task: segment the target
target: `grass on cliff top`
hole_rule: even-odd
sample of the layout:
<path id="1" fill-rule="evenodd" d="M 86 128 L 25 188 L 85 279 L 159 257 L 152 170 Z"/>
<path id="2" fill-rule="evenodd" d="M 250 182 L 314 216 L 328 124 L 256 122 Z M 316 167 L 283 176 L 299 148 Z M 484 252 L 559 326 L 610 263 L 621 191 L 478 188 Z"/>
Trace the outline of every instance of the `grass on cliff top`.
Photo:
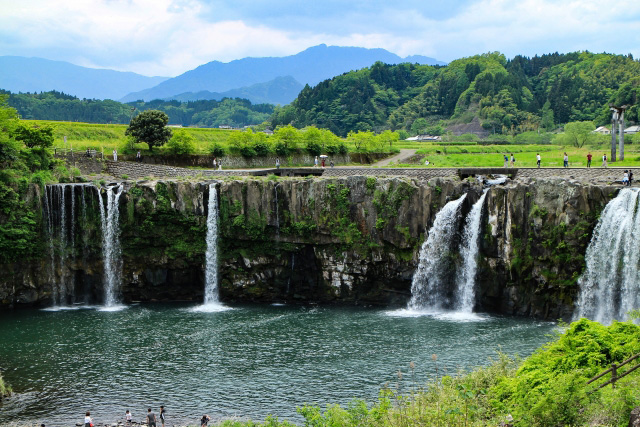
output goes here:
<path id="1" fill-rule="evenodd" d="M 537 350 L 533 355 L 521 362 L 501 354 L 487 366 L 468 372 L 448 373 L 442 369 L 435 354 L 433 358 L 433 374 L 426 384 L 420 386 L 414 376 L 415 365 L 411 364 L 402 372 L 398 372 L 397 381 L 384 387 L 376 403 L 368 404 L 361 400 L 355 400 L 345 407 L 335 405 L 302 407 L 297 410 L 305 418 L 304 425 L 311 427 L 340 427 L 496 426 L 506 423 L 518 426 L 546 427 L 579 426 L 627 426 L 631 410 L 640 404 L 640 369 L 618 381 L 615 389 L 609 386 L 597 391 L 597 386 L 608 380 L 609 375 L 588 386 L 587 381 L 614 363 L 619 363 L 640 352 L 640 326 L 627 322 L 615 323 L 609 327 L 581 318 L 556 336 L 555 340 Z M 225 427 L 289 427 L 291 423 L 271 417 L 261 423 L 253 422 L 225 421 L 220 424 Z"/>

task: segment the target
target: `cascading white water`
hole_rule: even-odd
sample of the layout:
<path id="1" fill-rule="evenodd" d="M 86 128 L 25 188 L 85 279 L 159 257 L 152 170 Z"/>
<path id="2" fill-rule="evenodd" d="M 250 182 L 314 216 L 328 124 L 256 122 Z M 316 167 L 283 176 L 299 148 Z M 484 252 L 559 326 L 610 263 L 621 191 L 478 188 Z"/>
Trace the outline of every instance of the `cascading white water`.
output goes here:
<path id="1" fill-rule="evenodd" d="M 206 244 L 207 242 L 205 276 L 205 286 L 204 305 L 217 304 L 219 300 L 218 295 L 218 200 L 216 186 L 215 182 L 209 185 L 209 199 L 208 204 L 207 227 Z"/>
<path id="2" fill-rule="evenodd" d="M 60 223 L 58 239 L 59 249 L 59 259 L 58 265 L 61 276 L 59 282 L 59 290 L 60 304 L 65 306 L 67 293 L 67 284 L 64 261 L 67 244 L 67 234 L 65 192 L 67 186 L 65 183 L 57 186 L 59 187 L 58 198 L 58 208 L 60 215 Z"/>
<path id="3" fill-rule="evenodd" d="M 446 259 L 452 248 L 453 239 L 459 218 L 458 211 L 467 194 L 455 200 L 447 203 L 437 214 L 426 239 L 421 248 L 419 256 L 419 264 L 413 277 L 411 290 L 412 296 L 407 308 L 414 310 L 438 310 L 447 305 L 447 297 L 443 291 L 446 286 L 445 279 Z"/>
<path id="4" fill-rule="evenodd" d="M 574 316 L 576 318 L 585 317 L 607 324 L 615 320 L 624 320 L 630 310 L 640 308 L 640 270 L 639 266 L 640 248 L 640 210 L 638 206 L 640 190 L 635 188 L 622 189 L 618 195 L 606 205 L 595 228 L 585 256 L 585 271 L 578 281 L 580 290 Z"/>
<path id="5" fill-rule="evenodd" d="M 123 192 L 123 185 L 121 183 L 116 187 L 107 187 L 106 191 L 107 195 L 106 209 L 100 189 L 97 189 L 98 194 L 101 219 L 102 235 L 102 247 L 104 270 L 104 305 L 107 307 L 113 307 L 117 305 L 118 301 L 118 294 L 120 290 L 122 265 L 119 237 L 119 199 Z"/>
<path id="6" fill-rule="evenodd" d="M 458 272 L 456 279 L 456 299 L 454 309 L 461 312 L 472 313 L 475 301 L 475 280 L 477 268 L 477 261 L 479 249 L 479 240 L 481 229 L 481 223 L 482 211 L 487 193 L 488 189 L 485 189 L 483 194 L 477 202 L 472 207 L 466 219 L 463 234 L 462 248 L 460 252 L 462 261 L 462 267 Z"/>

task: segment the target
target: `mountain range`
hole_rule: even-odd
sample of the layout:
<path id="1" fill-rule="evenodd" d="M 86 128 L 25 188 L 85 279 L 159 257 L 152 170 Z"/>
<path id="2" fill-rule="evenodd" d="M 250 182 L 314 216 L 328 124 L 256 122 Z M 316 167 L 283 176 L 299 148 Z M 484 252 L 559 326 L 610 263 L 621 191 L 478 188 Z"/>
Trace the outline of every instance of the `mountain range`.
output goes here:
<path id="1" fill-rule="evenodd" d="M 175 100 L 220 99 L 227 97 L 239 97 L 248 99 L 253 103 L 287 104 L 293 100 L 305 85 L 314 85 L 326 79 L 354 70 L 370 66 L 378 61 L 388 64 L 395 64 L 406 62 L 433 65 L 447 65 L 432 58 L 414 55 L 403 58 L 384 49 L 369 49 L 357 47 L 329 46 L 322 44 L 307 49 L 297 54 L 283 57 L 249 57 L 228 62 L 212 61 L 173 78 L 159 77 L 147 77 L 133 73 L 82 67 L 65 62 L 42 59 L 11 56 L 0 57 L 0 88 L 14 92 L 38 92 L 56 90 L 82 98 L 111 99 L 127 102 L 140 100 L 149 101 L 156 99 Z"/>
<path id="2" fill-rule="evenodd" d="M 149 77 L 131 72 L 125 72 L 103 69 L 88 68 L 61 61 L 55 61 L 39 58 L 31 58 L 15 56 L 0 56 L 0 88 L 14 92 L 45 92 L 54 90 L 82 98 L 93 99 L 111 99 L 116 100 L 133 91 L 137 91 L 154 86 L 167 79 L 167 77 Z"/>

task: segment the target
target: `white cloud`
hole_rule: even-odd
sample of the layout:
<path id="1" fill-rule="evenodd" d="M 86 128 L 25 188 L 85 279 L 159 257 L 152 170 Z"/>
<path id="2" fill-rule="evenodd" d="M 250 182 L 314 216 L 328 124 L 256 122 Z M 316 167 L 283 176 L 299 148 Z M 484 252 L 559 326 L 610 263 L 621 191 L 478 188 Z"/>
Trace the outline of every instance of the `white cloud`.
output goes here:
<path id="1" fill-rule="evenodd" d="M 640 54 L 639 20 L 629 17 L 640 16 L 640 1 L 624 0 L 611 4 L 594 0 L 567 1 L 561 0 L 479 0 L 459 9 L 458 15 L 441 20 L 429 18 L 429 9 L 418 10 L 414 1 L 404 8 L 402 0 L 391 9 L 375 9 L 366 17 L 359 9 L 358 26 L 350 34 L 348 26 L 332 32 L 329 20 L 322 31 L 294 31 L 284 26 L 277 28 L 242 19 L 210 21 L 218 11 L 200 0 L 20 0 L 0 0 L 0 55 L 38 56 L 72 62 L 81 65 L 132 71 L 147 75 L 176 75 L 212 60 L 227 61 L 248 56 L 277 56 L 293 54 L 313 45 L 323 43 L 346 46 L 381 47 L 401 55 L 422 54 L 446 60 L 499 49 L 509 57 L 519 53 L 530 55 L 555 51 L 585 50 Z M 335 13 L 325 19 L 335 19 Z"/>

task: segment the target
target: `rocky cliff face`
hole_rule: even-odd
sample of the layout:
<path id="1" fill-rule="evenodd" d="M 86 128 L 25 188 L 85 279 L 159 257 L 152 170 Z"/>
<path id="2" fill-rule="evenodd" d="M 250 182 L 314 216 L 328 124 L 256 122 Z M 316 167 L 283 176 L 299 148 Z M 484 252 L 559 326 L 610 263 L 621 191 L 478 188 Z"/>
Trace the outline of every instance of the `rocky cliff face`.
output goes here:
<path id="1" fill-rule="evenodd" d="M 449 179 L 422 181 L 403 178 L 351 177 L 347 178 L 270 179 L 254 178 L 221 181 L 216 184 L 220 208 L 220 296 L 223 301 L 245 301 L 268 302 L 289 301 L 377 305 L 402 305 L 407 302 L 421 244 L 439 209 L 448 201 L 468 193 L 460 215 L 465 215 L 483 191 L 478 182 Z M 599 213 L 617 189 L 562 180 L 526 180 L 490 188 L 482 220 L 481 254 L 477 282 L 477 310 L 550 318 L 569 317 L 577 291 L 576 280 L 584 266 L 584 254 Z M 123 264 L 122 293 L 124 301 L 177 299 L 200 300 L 203 294 L 208 183 L 139 181 L 126 183 L 119 207 Z M 69 298 L 99 302 L 103 271 L 98 208 L 93 203 L 82 216 L 79 210 L 75 216 L 75 240 L 63 254 L 64 258 L 53 277 L 67 277 Z M 52 285 L 48 236 L 43 227 L 41 252 L 32 259 L 4 265 L 0 272 L 0 300 L 3 306 L 50 304 Z M 80 209 L 80 201 L 66 200 L 66 210 Z M 452 253 L 451 276 L 460 260 Z"/>

